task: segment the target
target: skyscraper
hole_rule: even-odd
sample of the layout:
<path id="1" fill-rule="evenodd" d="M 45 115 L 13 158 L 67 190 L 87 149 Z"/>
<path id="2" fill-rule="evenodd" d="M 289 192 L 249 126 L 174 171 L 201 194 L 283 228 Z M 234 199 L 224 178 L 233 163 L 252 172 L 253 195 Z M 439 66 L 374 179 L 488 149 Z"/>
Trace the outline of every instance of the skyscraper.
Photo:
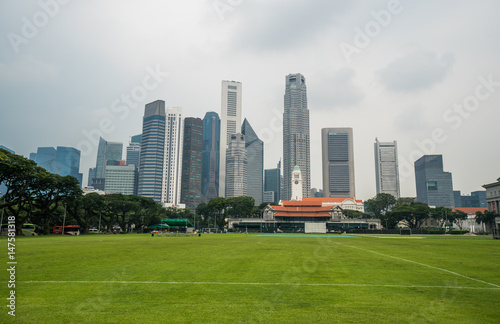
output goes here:
<path id="1" fill-rule="evenodd" d="M 39 147 L 36 154 L 30 154 L 30 157 L 34 158 L 37 165 L 42 167 L 48 171 L 63 176 L 71 175 L 70 176 L 76 177 L 82 187 L 83 174 L 79 172 L 80 166 L 80 157 L 81 153 L 77 148 L 58 146 L 57 148 L 49 147 Z"/>
<path id="2" fill-rule="evenodd" d="M 264 174 L 263 170 L 264 160 L 264 144 L 262 140 L 261 141 L 245 117 L 242 127 L 242 133 L 245 139 L 245 146 L 247 153 L 247 177 L 246 181 L 247 185 L 247 195 L 254 198 L 256 206 L 260 205 L 263 201 L 263 178 Z"/>
<path id="3" fill-rule="evenodd" d="M 374 146 L 375 160 L 376 186 L 376 190 L 377 194 L 382 193 L 390 194 L 396 198 L 400 198 L 400 188 L 399 175 L 398 158 L 397 141 L 389 142 L 379 142 L 376 137 Z"/>
<path id="4" fill-rule="evenodd" d="M 202 202 L 207 203 L 209 200 L 219 196 L 220 147 L 220 119 L 217 113 L 213 112 L 207 112 L 203 120 L 203 137 L 202 160 L 202 185 L 201 190 Z"/>
<path id="5" fill-rule="evenodd" d="M 116 142 L 109 142 L 100 137 L 97 155 L 96 168 L 96 178 L 104 178 L 105 174 L 105 167 L 111 159 L 113 161 L 118 161 L 122 160 L 122 156 L 123 144 Z"/>
<path id="6" fill-rule="evenodd" d="M 245 147 L 245 136 L 240 133 L 231 135 L 227 152 L 226 159 L 227 172 L 226 175 L 226 198 L 229 198 L 243 196 L 247 196 L 247 185 L 246 181 L 247 177 L 247 153 Z"/>
<path id="7" fill-rule="evenodd" d="M 163 186 L 161 203 L 165 206 L 179 206 L 180 201 L 182 166 L 183 142 L 183 136 L 184 126 L 182 112 L 182 108 L 178 107 L 166 108 L 165 148 L 164 153 Z"/>
<path id="8" fill-rule="evenodd" d="M 291 177 L 293 169 L 297 165 L 299 166 L 302 174 L 303 197 L 309 197 L 311 185 L 310 178 L 310 142 L 309 119 L 309 111 L 307 107 L 307 95 L 305 79 L 301 73 L 286 75 L 286 86 L 284 98 L 283 131 L 283 162 L 284 190 L 283 195 L 284 199 L 290 199 L 291 195 Z"/>
<path id="9" fill-rule="evenodd" d="M 189 117 L 184 119 L 184 129 L 183 150 L 182 167 L 181 190 L 181 197 L 180 202 L 192 211 L 194 212 L 197 206 L 201 201 L 202 159 L 203 125 L 203 120 L 199 118 L 193 118 Z"/>
<path id="10" fill-rule="evenodd" d="M 140 135 L 135 135 L 137 136 L 132 136 L 129 144 L 127 148 L 126 157 L 126 164 L 129 165 L 134 165 L 138 168 L 139 166 L 140 152 L 142 136 Z"/>
<path id="11" fill-rule="evenodd" d="M 454 208 L 454 199 L 452 179 L 452 173 L 443 171 L 443 162 L 442 155 L 424 155 L 414 163 L 415 169 L 416 188 L 417 194 L 416 200 L 424 203 L 430 206 L 441 207 Z"/>
<path id="12" fill-rule="evenodd" d="M 323 193 L 324 197 L 351 197 L 355 198 L 355 182 L 354 167 L 353 144 L 353 132 L 352 128 L 324 128 L 322 131 L 322 165 Z"/>
<path id="13" fill-rule="evenodd" d="M 232 81 L 222 81 L 221 106 L 221 115 L 220 156 L 219 190 L 219 196 L 226 196 L 225 184 L 226 168 L 226 152 L 232 134 L 241 133 L 241 119 L 242 107 L 241 103 L 242 97 L 242 85 L 240 82 Z"/>
<path id="14" fill-rule="evenodd" d="M 265 172 L 265 180 L 264 191 L 267 192 L 272 192 L 274 193 L 273 198 L 274 196 L 274 203 L 278 204 L 281 199 L 281 161 L 279 161 L 277 165 L 277 168 L 273 169 L 266 169 Z"/>
<path id="15" fill-rule="evenodd" d="M 125 195 L 129 195 L 136 194 L 136 179 L 137 173 L 135 165 L 107 165 L 105 168 L 105 178 L 104 191 L 108 193 L 120 193 Z"/>
<path id="16" fill-rule="evenodd" d="M 142 141 L 141 145 L 139 167 L 138 195 L 152 198 L 160 204 L 162 195 L 163 171 L 164 167 L 163 163 L 164 159 L 165 141 L 165 127 L 166 123 L 165 102 L 160 100 L 145 105 L 145 113 L 143 119 Z"/>

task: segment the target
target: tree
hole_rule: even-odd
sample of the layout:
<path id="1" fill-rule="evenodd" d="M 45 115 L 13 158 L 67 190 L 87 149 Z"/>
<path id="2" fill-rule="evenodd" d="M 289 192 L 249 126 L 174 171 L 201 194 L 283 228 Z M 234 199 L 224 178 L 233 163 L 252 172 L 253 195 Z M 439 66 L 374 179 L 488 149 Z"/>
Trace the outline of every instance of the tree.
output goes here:
<path id="1" fill-rule="evenodd" d="M 222 214 L 226 212 L 226 208 L 228 207 L 228 201 L 223 197 L 217 197 L 212 199 L 208 202 L 207 207 L 211 215 L 213 216 L 215 228 L 219 224 L 223 224 L 224 222 L 222 218 Z"/>
<path id="2" fill-rule="evenodd" d="M 391 212 L 393 217 L 397 219 L 403 220 L 407 222 L 409 227 L 413 229 L 420 227 L 421 223 L 430 216 L 430 207 L 423 203 L 417 202 L 412 202 L 408 204 L 397 205 L 393 207 Z"/>
<path id="3" fill-rule="evenodd" d="M 451 208 L 444 207 L 440 206 L 441 207 L 436 207 L 431 209 L 431 214 L 434 219 L 442 221 L 444 225 L 443 227 L 452 225 L 453 221 L 453 213 Z"/>
<path id="4" fill-rule="evenodd" d="M 457 210 L 451 213 L 450 220 L 451 222 L 457 224 L 457 225 L 461 231 L 462 229 L 462 221 L 467 219 L 468 217 L 467 213 L 464 212 L 460 210 Z"/>
<path id="5" fill-rule="evenodd" d="M 344 209 L 342 213 L 343 213 L 344 216 L 350 219 L 361 219 L 372 218 L 372 215 L 361 212 L 356 210 Z"/>
<path id="6" fill-rule="evenodd" d="M 228 206 L 231 207 L 231 216 L 240 218 L 249 217 L 253 212 L 255 201 L 253 197 L 243 196 L 239 196 L 241 197 L 236 197 L 228 198 L 227 201 Z"/>
<path id="7" fill-rule="evenodd" d="M 387 213 L 396 203 L 396 198 L 390 194 L 384 193 L 378 193 L 375 197 L 370 199 L 365 202 L 365 210 L 370 213 L 371 213 L 377 218 L 379 218 Z"/>
<path id="8" fill-rule="evenodd" d="M 486 211 L 483 213 L 479 211 L 477 211 L 476 214 L 476 223 L 480 224 L 483 223 L 483 232 L 484 230 L 486 233 L 486 229 L 484 226 L 485 225 L 492 227 L 495 225 L 493 225 L 495 222 L 495 218 L 499 216 L 490 211 Z"/>

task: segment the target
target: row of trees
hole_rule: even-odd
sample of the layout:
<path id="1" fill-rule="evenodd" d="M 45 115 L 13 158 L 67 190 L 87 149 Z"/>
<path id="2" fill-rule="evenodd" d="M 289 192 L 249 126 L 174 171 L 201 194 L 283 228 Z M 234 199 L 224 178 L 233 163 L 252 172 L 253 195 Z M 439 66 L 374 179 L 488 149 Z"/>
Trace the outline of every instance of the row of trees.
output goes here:
<path id="1" fill-rule="evenodd" d="M 365 214 L 361 213 L 346 213 L 346 216 L 355 218 L 372 217 L 380 219 L 384 228 L 395 228 L 400 221 L 404 221 L 411 229 L 420 227 L 426 219 L 432 218 L 443 223 L 446 226 L 453 226 L 454 223 L 461 229 L 461 221 L 466 220 L 468 215 L 464 212 L 459 210 L 453 211 L 451 208 L 441 207 L 432 208 L 425 204 L 420 202 L 416 202 L 413 198 L 401 198 L 397 199 L 392 195 L 384 193 L 380 193 L 374 197 L 365 201 Z M 481 212 L 476 212 L 476 222 L 486 224 L 490 226 L 494 226 L 495 219 L 496 215 L 492 212 L 487 211 L 483 213 Z"/>
<path id="2" fill-rule="evenodd" d="M 22 225 L 27 222 L 37 224 L 43 233 L 50 233 L 54 225 L 62 225 L 65 217 L 67 224 L 78 224 L 86 234 L 91 227 L 96 227 L 100 225 L 108 231 L 112 230 L 116 224 L 123 229 L 132 224 L 139 228 L 153 224 L 159 223 L 162 218 L 188 218 L 194 221 L 194 216 L 188 209 L 164 208 L 153 200 L 149 198 L 132 195 L 113 194 L 101 195 L 94 193 L 84 195 L 77 179 L 71 176 L 62 176 L 48 172 L 33 161 L 0 148 L 0 183 L 7 187 L 6 191 L 1 193 L 0 209 L 5 213 L 4 223 L 8 216 L 15 216 L 16 235 L 20 235 L 22 231 Z"/>

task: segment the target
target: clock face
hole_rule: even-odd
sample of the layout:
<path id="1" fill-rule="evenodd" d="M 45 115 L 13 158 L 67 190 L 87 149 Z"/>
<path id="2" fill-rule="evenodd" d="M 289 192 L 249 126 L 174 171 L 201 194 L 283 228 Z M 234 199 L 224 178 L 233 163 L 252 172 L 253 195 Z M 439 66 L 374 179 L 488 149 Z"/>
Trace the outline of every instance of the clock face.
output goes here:
<path id="1" fill-rule="evenodd" d="M 295 183 L 296 184 L 300 183 L 296 180 Z"/>

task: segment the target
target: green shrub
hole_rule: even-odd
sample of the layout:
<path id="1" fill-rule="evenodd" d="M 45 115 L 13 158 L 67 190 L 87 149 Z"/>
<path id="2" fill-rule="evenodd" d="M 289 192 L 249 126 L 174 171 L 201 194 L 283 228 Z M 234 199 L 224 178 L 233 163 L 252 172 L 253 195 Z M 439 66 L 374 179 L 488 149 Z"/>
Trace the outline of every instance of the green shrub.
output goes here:
<path id="1" fill-rule="evenodd" d="M 445 234 L 445 230 L 429 230 L 429 234 Z"/>
<path id="2" fill-rule="evenodd" d="M 470 231 L 464 230 L 451 230 L 447 233 L 456 235 L 465 234 L 469 232 Z"/>

